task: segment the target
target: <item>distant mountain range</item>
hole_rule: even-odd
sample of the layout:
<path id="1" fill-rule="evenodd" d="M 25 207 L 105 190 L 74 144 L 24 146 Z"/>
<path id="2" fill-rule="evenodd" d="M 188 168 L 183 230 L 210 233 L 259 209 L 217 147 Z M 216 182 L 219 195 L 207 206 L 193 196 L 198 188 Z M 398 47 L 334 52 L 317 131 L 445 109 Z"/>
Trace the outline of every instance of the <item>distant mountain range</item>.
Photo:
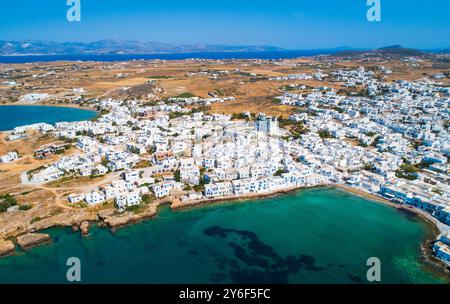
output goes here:
<path id="1" fill-rule="evenodd" d="M 0 41 L 0 55 L 91 55 L 114 54 L 147 54 L 170 53 L 185 53 L 208 52 L 247 52 L 270 51 L 287 51 L 284 49 L 272 46 L 224 45 L 190 44 L 175 45 L 156 42 L 129 41 L 125 40 L 101 40 L 87 43 L 79 42 L 67 42 L 39 41 L 29 40 L 27 41 Z"/>
<path id="2" fill-rule="evenodd" d="M 13 41 L 5 41 L 0 40 L 0 56 L 25 55 L 103 55 L 126 54 L 165 54 L 188 53 L 217 52 L 274 52 L 289 51 L 289 50 L 273 46 L 234 45 L 212 44 L 171 44 L 155 42 L 149 42 L 126 40 L 116 40 L 110 39 L 86 43 L 80 42 L 60 42 L 35 40 Z M 366 49 L 358 49 L 347 46 L 336 47 L 338 48 L 309 50 L 317 53 L 332 54 L 339 56 L 357 56 L 366 53 L 383 54 L 405 56 L 417 56 L 424 55 L 426 52 L 414 49 L 406 48 L 399 45 L 393 45 L 374 50 Z M 431 50 L 427 52 L 435 53 L 450 53 L 450 49 L 445 49 L 441 50 Z"/>
<path id="3" fill-rule="evenodd" d="M 407 48 L 400 45 L 391 45 L 393 46 L 388 46 L 373 50 L 368 49 L 362 50 L 348 50 L 336 53 L 335 56 L 358 56 L 363 54 L 367 54 L 395 56 L 422 56 L 427 54 L 427 52 L 415 49 Z"/>

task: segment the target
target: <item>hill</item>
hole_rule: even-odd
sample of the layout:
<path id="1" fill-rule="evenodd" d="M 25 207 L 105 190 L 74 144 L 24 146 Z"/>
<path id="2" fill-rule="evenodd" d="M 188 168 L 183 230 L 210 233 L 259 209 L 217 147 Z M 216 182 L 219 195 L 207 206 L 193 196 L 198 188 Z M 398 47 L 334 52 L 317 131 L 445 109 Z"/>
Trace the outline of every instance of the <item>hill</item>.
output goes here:
<path id="1" fill-rule="evenodd" d="M 391 46 L 386 46 L 378 49 L 372 50 L 349 50 L 336 53 L 335 56 L 342 57 L 358 57 L 364 55 L 370 55 L 393 56 L 423 56 L 428 53 L 418 50 L 404 47 L 400 45 L 393 45 Z"/>
<path id="2" fill-rule="evenodd" d="M 182 44 L 178 45 L 155 42 L 131 41 L 127 40 L 101 40 L 87 43 L 79 42 L 60 42 L 32 40 L 24 41 L 0 41 L 0 55 L 76 55 L 109 54 L 147 54 L 170 53 L 218 52 L 247 52 L 270 51 L 284 51 L 284 49 L 272 46 L 233 45 L 219 45 L 197 44 Z"/>

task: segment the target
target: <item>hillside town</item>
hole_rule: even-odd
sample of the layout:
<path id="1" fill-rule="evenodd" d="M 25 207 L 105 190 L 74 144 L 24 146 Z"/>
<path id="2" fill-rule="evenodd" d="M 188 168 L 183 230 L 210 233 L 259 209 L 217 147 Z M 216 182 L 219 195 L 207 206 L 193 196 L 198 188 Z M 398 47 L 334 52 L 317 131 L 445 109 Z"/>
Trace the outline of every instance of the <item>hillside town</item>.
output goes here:
<path id="1" fill-rule="evenodd" d="M 237 99 L 231 96 L 202 98 L 186 94 L 150 103 L 140 101 L 109 98 L 94 100 L 100 115 L 93 121 L 63 122 L 52 125 L 43 123 L 17 127 L 8 134 L 8 141 L 24 139 L 30 131 L 52 135 L 64 144 L 41 147 L 35 151 L 35 157 L 41 160 L 74 147 L 77 153 L 61 156 L 57 161 L 22 173 L 21 184 L 37 185 L 60 180 L 71 176 L 94 177 L 108 176 L 108 183 L 84 188 L 83 192 L 69 193 L 65 203 L 70 206 L 90 207 L 113 201 L 119 213 L 133 210 L 154 200 L 171 199 L 187 206 L 204 202 L 272 195 L 306 187 L 329 186 L 340 186 L 384 199 L 400 205 L 406 205 L 426 214 L 436 222 L 441 233 L 433 248 L 437 257 L 450 265 L 450 164 L 450 143 L 449 124 L 450 88 L 437 83 L 438 77 L 388 82 L 362 67 L 354 69 L 340 69 L 325 73 L 318 68 L 315 72 L 268 78 L 270 82 L 297 81 L 293 85 L 284 86 L 281 95 L 274 98 L 278 104 L 296 107 L 296 111 L 288 117 L 275 117 L 262 112 L 256 113 L 246 112 L 231 114 L 211 113 L 208 107 L 214 103 L 226 103 Z M 361 94 L 354 95 L 326 86 L 301 85 L 298 81 L 311 80 L 340 82 L 343 89 L 361 87 Z M 1 163 L 15 161 L 20 155 L 12 151 L 0 158 Z M 377 72 L 389 76 L 393 71 L 381 66 Z M 29 95 L 27 99 L 43 98 Z"/>

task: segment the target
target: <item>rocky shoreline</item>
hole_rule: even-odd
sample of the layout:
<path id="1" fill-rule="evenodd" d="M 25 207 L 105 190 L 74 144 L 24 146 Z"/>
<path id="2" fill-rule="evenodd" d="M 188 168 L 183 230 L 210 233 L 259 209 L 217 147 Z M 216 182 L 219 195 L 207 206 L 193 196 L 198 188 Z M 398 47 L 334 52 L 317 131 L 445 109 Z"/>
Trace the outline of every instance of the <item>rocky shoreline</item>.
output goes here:
<path id="1" fill-rule="evenodd" d="M 89 232 L 89 228 L 90 224 L 88 221 L 83 221 L 80 225 L 79 230 L 80 228 L 82 236 L 88 236 Z"/>
<path id="2" fill-rule="evenodd" d="M 436 257 L 432 249 L 435 242 L 441 233 L 440 229 L 436 225 L 431 219 L 421 214 L 419 216 L 424 220 L 429 228 L 428 230 L 429 232 L 427 236 L 424 240 L 421 245 L 421 257 L 424 263 L 433 268 L 433 270 L 442 271 L 446 273 L 449 279 L 450 277 L 450 267 L 442 261 Z"/>
<path id="3" fill-rule="evenodd" d="M 28 250 L 36 246 L 51 242 L 51 239 L 49 234 L 39 233 L 28 233 L 17 237 L 17 242 L 19 246 L 20 246 L 22 250 Z"/>
<path id="4" fill-rule="evenodd" d="M 138 223 L 148 219 L 154 219 L 157 215 L 158 206 L 169 203 L 172 211 L 202 207 L 208 205 L 220 204 L 232 201 L 237 202 L 241 202 L 258 199 L 265 199 L 287 194 L 304 189 L 321 188 L 337 188 L 373 201 L 376 201 L 418 216 L 422 218 L 427 224 L 430 232 L 421 245 L 422 260 L 434 270 L 443 271 L 448 275 L 450 272 L 449 267 L 444 263 L 435 257 L 432 251 L 432 244 L 440 233 L 440 228 L 435 224 L 435 219 L 428 215 L 415 209 L 393 203 L 379 196 L 340 184 L 335 185 L 320 185 L 308 187 L 294 187 L 270 192 L 262 194 L 258 193 L 235 196 L 218 197 L 209 199 L 202 199 L 193 201 L 183 202 L 177 199 L 171 200 L 159 200 L 137 213 L 132 212 L 128 212 L 117 214 L 115 209 L 107 209 L 100 211 L 93 216 L 84 216 L 82 221 L 75 223 L 60 222 L 51 224 L 47 223 L 43 229 L 57 226 L 66 227 L 71 227 L 74 232 L 80 232 L 83 237 L 88 236 L 91 223 L 97 223 L 98 227 L 108 228 L 114 231 L 128 225 Z M 17 237 L 19 247 L 27 249 L 51 241 L 50 236 L 45 234 L 33 233 L 28 233 Z M 0 258 L 14 253 L 15 249 L 14 242 L 0 239 Z"/>
<path id="5" fill-rule="evenodd" d="M 154 218 L 157 214 L 157 209 L 158 205 L 152 205 L 147 206 L 144 210 L 139 213 L 135 213 L 129 212 L 123 214 L 107 216 L 103 216 L 99 215 L 99 217 L 102 221 L 103 225 L 104 226 L 108 227 L 114 231 L 119 228 L 132 224 L 142 222 L 143 220 L 150 219 Z"/>
<path id="6" fill-rule="evenodd" d="M 266 193 L 260 193 L 240 195 L 238 196 L 234 195 L 232 196 L 218 197 L 207 199 L 202 199 L 191 201 L 186 202 L 182 202 L 178 200 L 172 201 L 170 208 L 175 211 L 178 210 L 200 207 L 206 205 L 225 203 L 230 201 L 241 202 L 258 199 L 265 199 L 295 192 L 303 189 L 322 188 L 329 186 L 327 185 L 316 185 L 318 186 L 302 187 L 293 187 L 285 189 L 279 190 L 274 191 Z"/>
<path id="7" fill-rule="evenodd" d="M 1 240 L 0 238 L 0 257 L 8 256 L 9 255 L 15 252 L 15 246 L 13 242 L 9 240 Z"/>

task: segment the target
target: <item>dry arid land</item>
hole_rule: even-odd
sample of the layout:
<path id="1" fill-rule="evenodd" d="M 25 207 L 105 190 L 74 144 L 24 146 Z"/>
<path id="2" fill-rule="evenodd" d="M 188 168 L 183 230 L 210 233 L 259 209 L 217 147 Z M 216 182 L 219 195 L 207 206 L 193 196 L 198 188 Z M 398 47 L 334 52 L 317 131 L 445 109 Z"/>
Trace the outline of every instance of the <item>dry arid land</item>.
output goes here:
<path id="1" fill-rule="evenodd" d="M 32 104 L 77 107 L 97 110 L 100 114 L 89 126 L 83 125 L 74 136 L 66 136 L 72 126 L 64 126 L 51 130 L 27 129 L 24 138 L 9 140 L 10 132 L 0 133 L 0 156 L 15 150 L 21 158 L 0 165 L 0 195 L 12 197 L 17 206 L 0 213 L 0 255 L 11 253 L 17 238 L 48 241 L 45 236 L 27 235 L 52 226 L 69 226 L 86 234 L 90 222 L 113 228 L 155 216 L 160 203 L 171 203 L 174 209 L 225 199 L 252 198 L 310 186 L 346 184 L 361 193 L 381 199 L 381 185 L 409 183 L 411 165 L 417 165 L 418 180 L 429 186 L 431 200 L 449 203 L 449 181 L 448 170 L 436 177 L 429 167 L 421 167 L 429 149 L 428 141 L 448 139 L 449 94 L 445 91 L 450 85 L 448 56 L 405 57 L 380 55 L 354 58 L 323 56 L 285 60 L 184 60 L 180 61 L 144 60 L 121 62 L 63 62 L 16 64 L 0 64 L 0 104 Z M 267 178 L 267 170 L 273 169 L 274 183 L 293 173 L 296 179 L 260 192 L 233 194 L 225 191 L 211 195 L 205 193 L 212 183 L 223 184 L 240 179 L 247 174 L 227 172 L 228 164 L 203 164 L 201 158 L 210 158 L 221 149 L 229 149 L 229 144 L 243 135 L 245 146 L 256 140 L 261 157 L 273 158 L 275 166 L 262 169 L 260 179 Z M 80 202 L 70 203 L 69 195 L 97 192 L 124 178 L 122 174 L 133 171 L 152 181 L 138 186 L 148 187 L 148 193 L 142 193 L 137 205 L 115 198 L 107 198 L 100 203 L 92 203 L 85 196 Z M 399 125 L 405 125 L 417 119 L 417 125 L 430 124 L 430 130 L 425 129 L 423 137 L 413 138 L 408 134 L 398 135 L 406 140 L 405 147 L 384 147 L 383 143 L 395 142 L 396 133 L 375 119 L 371 119 L 364 108 L 377 105 L 371 101 L 391 95 L 383 102 L 395 105 L 391 108 L 399 112 Z M 91 155 L 94 166 L 101 165 L 108 170 L 101 174 L 81 174 L 80 168 L 53 180 L 33 182 L 33 174 L 66 158 Z M 125 151 L 135 158 L 124 167 L 113 167 L 107 152 L 92 152 L 90 145 L 101 145 Z M 304 159 L 308 139 L 317 146 L 336 147 L 339 164 L 330 162 L 325 155 L 314 157 L 314 148 Z M 276 129 L 253 133 L 255 121 L 268 121 L 277 118 Z M 36 158 L 36 151 L 48 145 L 66 147 L 61 151 Z M 183 186 L 171 186 L 169 193 L 162 195 L 155 186 L 170 181 Z M 439 142 L 432 151 L 437 158 L 448 157 Z M 358 124 L 356 135 L 340 134 L 339 130 L 351 129 L 353 125 Z M 380 117 L 390 119 L 388 107 L 379 110 Z M 412 112 L 407 112 L 403 98 L 410 98 Z M 371 167 L 373 159 L 383 158 L 379 168 Z M 430 101 L 433 106 L 440 105 L 439 111 L 425 109 Z M 351 161 L 337 152 L 347 148 Z M 271 150 L 270 145 L 280 144 L 281 152 Z M 436 220 L 442 233 L 448 226 Z M 249 171 L 251 176 L 260 175 L 254 171 L 251 162 Z M 311 175 L 299 177 L 302 171 L 311 170 Z M 138 141 L 146 134 L 154 139 Z M 187 144 L 187 149 L 178 151 L 178 146 Z M 209 186 L 204 184 L 205 175 L 210 178 Z M 419 121 L 422 117 L 432 117 L 431 121 Z M 180 170 L 185 170 L 186 176 L 179 178 Z M 128 137 L 126 141 L 114 142 L 124 136 Z M 374 129 L 363 130 L 364 123 Z M 189 168 L 191 159 L 197 169 Z M 231 122 L 237 131 L 229 131 Z M 196 145 L 202 146 L 199 152 L 194 149 Z M 351 157 L 354 152 L 360 159 Z M 267 146 L 257 141 L 267 141 Z M 101 158 L 94 161 L 96 153 Z"/>

